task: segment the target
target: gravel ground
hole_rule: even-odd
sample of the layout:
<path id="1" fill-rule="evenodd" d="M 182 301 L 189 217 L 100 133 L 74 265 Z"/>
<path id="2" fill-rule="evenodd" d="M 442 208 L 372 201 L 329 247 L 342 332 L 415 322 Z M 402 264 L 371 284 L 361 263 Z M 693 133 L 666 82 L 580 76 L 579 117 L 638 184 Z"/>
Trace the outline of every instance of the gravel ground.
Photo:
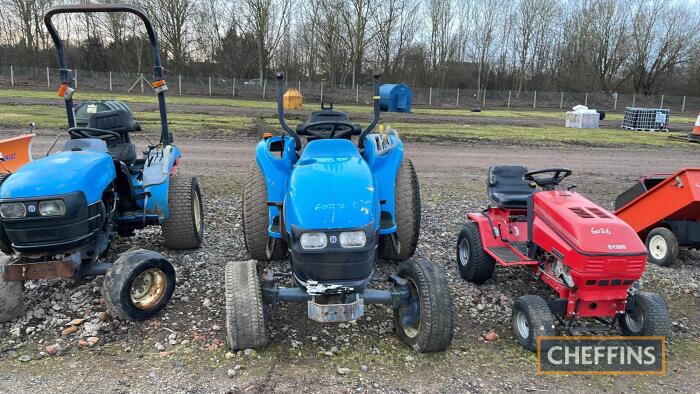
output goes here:
<path id="1" fill-rule="evenodd" d="M 252 159 L 252 141 L 229 141 L 235 152 L 246 151 L 245 156 L 233 155 L 217 141 L 210 144 L 220 150 L 209 156 L 201 141 L 181 141 L 184 152 L 195 152 L 183 171 L 198 175 L 205 195 L 206 233 L 202 249 L 175 253 L 164 248 L 159 228 L 149 228 L 128 239 L 117 239 L 108 258 L 135 247 L 156 250 L 166 255 L 175 265 L 179 281 L 172 301 L 160 316 L 145 322 L 126 322 L 107 315 L 100 292 L 103 278 L 76 280 L 45 280 L 26 282 L 26 314 L 0 326 L 0 392 L 33 392 L 50 387 L 53 391 L 146 392 L 156 387 L 164 391 L 191 392 L 383 391 L 454 391 L 477 392 L 504 391 L 623 391 L 632 387 L 646 391 L 700 391 L 696 373 L 700 366 L 700 255 L 683 250 L 680 261 L 670 268 L 649 266 L 642 283 L 645 289 L 659 292 L 669 304 L 674 325 L 669 341 L 669 374 L 662 377 L 543 377 L 535 375 L 536 358 L 518 346 L 510 331 L 511 306 L 515 298 L 527 293 L 548 294 L 521 269 L 498 269 L 493 279 L 478 287 L 462 280 L 456 268 L 454 241 L 467 213 L 487 206 L 484 189 L 484 168 L 505 159 L 497 154 L 504 147 L 455 145 L 438 149 L 424 143 L 408 147 L 420 177 L 423 202 L 422 230 L 417 255 L 445 267 L 455 300 L 456 328 L 454 343 L 446 353 L 422 355 L 412 352 L 394 335 L 390 309 L 380 306 L 368 306 L 366 316 L 354 323 L 323 325 L 308 321 L 302 304 L 283 304 L 272 309 L 269 322 L 270 346 L 260 351 L 229 352 L 226 348 L 224 326 L 223 268 L 227 261 L 248 260 L 241 231 L 241 187 L 243 166 Z M 668 161 L 669 157 L 687 156 L 688 150 L 673 150 L 651 157 L 653 151 L 600 149 L 595 150 L 552 148 L 544 152 L 535 148 L 524 148 L 506 158 L 509 163 L 524 162 L 534 167 L 556 156 L 585 168 L 571 180 L 579 185 L 579 191 L 606 208 L 633 178 L 654 169 L 697 164 L 695 159 Z M 380 261 L 377 278 L 396 271 L 394 264 Z M 269 263 L 276 269 L 286 269 L 287 261 Z M 636 161 L 634 154 L 649 158 Z"/>

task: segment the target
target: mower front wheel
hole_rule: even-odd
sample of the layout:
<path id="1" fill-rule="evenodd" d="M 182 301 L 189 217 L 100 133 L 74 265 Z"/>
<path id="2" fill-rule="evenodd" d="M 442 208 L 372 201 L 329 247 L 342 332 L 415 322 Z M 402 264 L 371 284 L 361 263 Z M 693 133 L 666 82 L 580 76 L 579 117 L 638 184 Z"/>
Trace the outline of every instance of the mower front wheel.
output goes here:
<path id="1" fill-rule="evenodd" d="M 14 282 L 5 282 L 0 274 L 0 323 L 4 323 L 13 319 L 20 315 L 24 312 L 24 285 L 22 281 Z M 9 257 L 4 256 L 0 258 L 0 267 L 6 266 L 10 261 Z"/>
<path id="2" fill-rule="evenodd" d="M 162 225 L 162 230 L 166 245 L 169 249 L 179 250 L 194 249 L 199 248 L 203 240 L 204 226 L 204 215 L 202 198 L 202 194 L 196 178 L 179 175 L 172 175 L 170 179 L 168 198 L 168 206 L 170 217 Z"/>
<path id="3" fill-rule="evenodd" d="M 128 320 L 145 320 L 157 314 L 167 305 L 174 291 L 176 283 L 176 273 L 171 263 L 162 255 L 153 251 L 141 250 L 123 253 L 112 265 L 105 274 L 102 291 L 108 311 L 113 315 Z"/>
<path id="4" fill-rule="evenodd" d="M 645 292 L 640 292 L 635 296 L 634 303 L 634 309 L 624 314 L 618 315 L 618 321 L 623 335 L 628 336 L 663 336 L 668 335 L 671 326 L 671 322 L 667 306 L 661 297 L 655 293 Z"/>
<path id="5" fill-rule="evenodd" d="M 646 245 L 648 252 L 648 261 L 660 266 L 669 266 L 676 260 L 678 253 L 679 247 L 677 238 L 673 232 L 667 228 L 663 227 L 658 227 L 651 230 L 646 237 Z"/>
<path id="6" fill-rule="evenodd" d="M 492 277 L 495 267 L 495 261 L 491 256 L 484 252 L 480 231 L 477 223 L 469 221 L 462 228 L 458 237 L 457 244 L 457 258 L 458 266 L 461 276 L 466 280 L 476 284 L 481 284 Z"/>
<path id="7" fill-rule="evenodd" d="M 394 325 L 401 340 L 418 352 L 432 352 L 443 351 L 448 347 L 452 340 L 454 330 L 453 313 L 453 301 L 444 272 L 445 271 L 428 261 L 419 260 L 403 262 L 399 269 L 398 276 L 407 280 L 410 293 L 410 303 L 394 310 Z"/>
<path id="8" fill-rule="evenodd" d="M 239 350 L 251 348 L 260 348 L 266 346 L 268 340 L 265 323 L 265 314 L 259 278 L 255 260 L 240 262 L 229 262 L 225 268 L 225 289 L 227 344 L 231 350 Z"/>
<path id="9" fill-rule="evenodd" d="M 556 335 L 556 330 L 553 315 L 547 303 L 542 297 L 535 295 L 526 295 L 517 299 L 512 308 L 512 325 L 516 339 L 521 346 L 526 349 L 533 352 L 537 352 L 537 338 L 543 336 L 552 336 Z"/>

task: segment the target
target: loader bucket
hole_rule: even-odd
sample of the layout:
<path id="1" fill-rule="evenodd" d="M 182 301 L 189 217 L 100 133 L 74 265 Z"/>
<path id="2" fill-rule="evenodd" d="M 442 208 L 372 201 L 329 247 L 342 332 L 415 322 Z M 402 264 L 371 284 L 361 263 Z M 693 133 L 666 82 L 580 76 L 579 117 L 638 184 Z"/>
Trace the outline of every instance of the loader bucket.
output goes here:
<path id="1" fill-rule="evenodd" d="M 3 140 L 0 140 L 0 154 L 2 158 L 0 162 L 0 173 L 13 173 L 25 164 L 32 161 L 31 150 L 31 142 L 35 134 L 29 134 Z"/>

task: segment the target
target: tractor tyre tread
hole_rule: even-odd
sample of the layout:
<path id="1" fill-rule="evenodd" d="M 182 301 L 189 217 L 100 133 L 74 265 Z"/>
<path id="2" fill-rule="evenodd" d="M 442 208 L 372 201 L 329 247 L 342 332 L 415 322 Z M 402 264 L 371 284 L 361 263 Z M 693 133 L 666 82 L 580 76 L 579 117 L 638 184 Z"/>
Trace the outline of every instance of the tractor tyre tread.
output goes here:
<path id="1" fill-rule="evenodd" d="M 512 308 L 512 324 L 515 336 L 517 340 L 523 348 L 533 352 L 537 352 L 537 338 L 543 336 L 552 336 L 556 335 L 556 331 L 553 314 L 546 301 L 540 296 L 530 294 L 519 297 L 515 302 Z M 516 314 L 518 310 L 522 310 L 525 314 L 528 321 L 529 329 L 529 336 L 525 338 L 518 334 L 518 330 L 516 327 Z"/>
<path id="2" fill-rule="evenodd" d="M 24 313 L 24 286 L 23 282 L 5 282 L 0 275 L 0 324 L 12 320 L 20 315 Z M 9 262 L 9 258 L 3 256 L 0 260 L 0 266 L 6 266 Z"/>
<path id="3" fill-rule="evenodd" d="M 275 243 L 275 247 L 270 256 L 268 256 L 268 248 L 269 236 L 268 232 L 269 216 L 267 202 L 268 198 L 267 191 L 267 187 L 264 175 L 258 165 L 254 162 L 247 172 L 244 188 L 243 209 L 243 222 L 244 242 L 249 254 L 252 259 L 262 261 L 284 259 L 287 254 L 287 246 L 283 239 L 278 239 Z"/>
<path id="4" fill-rule="evenodd" d="M 660 236 L 665 240 L 668 249 L 666 255 L 661 259 L 657 259 L 652 256 L 651 251 L 648 255 L 648 261 L 657 265 L 666 267 L 674 263 L 677 257 L 679 250 L 678 240 L 674 233 L 669 229 L 665 227 L 656 227 L 649 232 L 646 238 L 645 246 L 650 250 L 650 241 L 652 237 L 656 235 Z"/>
<path id="5" fill-rule="evenodd" d="M 625 336 L 666 336 L 670 332 L 671 326 L 671 320 L 666 303 L 658 294 L 649 292 L 639 292 L 635 297 L 635 309 L 638 305 L 642 309 L 644 318 L 644 325 L 638 333 L 633 331 L 626 325 L 625 314 L 618 315 L 618 320 L 621 331 Z"/>
<path id="6" fill-rule="evenodd" d="M 168 196 L 168 205 L 170 214 L 170 218 L 164 221 L 161 227 L 166 246 L 170 249 L 179 250 L 198 249 L 201 245 L 204 231 L 203 204 L 201 191 L 196 177 L 190 177 L 179 175 L 171 175 Z M 200 215 L 200 231 L 197 230 L 196 220 L 196 216 L 194 212 L 195 203 L 194 198 L 199 199 Z"/>
<path id="7" fill-rule="evenodd" d="M 394 324 L 400 339 L 420 353 L 445 351 L 452 341 L 454 330 L 454 318 L 453 299 L 444 270 L 438 266 L 426 260 L 405 261 L 399 266 L 398 276 L 411 279 L 418 289 L 421 314 L 419 333 L 412 338 L 406 335 L 400 323 L 399 309 L 394 309 Z"/>
<path id="8" fill-rule="evenodd" d="M 389 236 L 381 236 L 381 244 L 382 256 L 384 259 L 397 261 L 405 261 L 413 256 L 417 247 L 420 232 L 421 218 L 421 202 L 419 181 L 412 161 L 408 158 L 404 157 L 397 171 L 395 189 L 395 205 L 396 235 L 399 241 L 400 249 L 398 253 L 395 251 Z"/>
<path id="9" fill-rule="evenodd" d="M 264 307 L 256 263 L 254 260 L 240 262 L 228 262 L 225 268 L 225 291 L 227 344 L 231 350 L 239 350 L 251 348 L 261 348 L 266 346 L 268 339 L 266 331 Z"/>
<path id="10" fill-rule="evenodd" d="M 468 221 L 462 228 L 459 235 L 457 243 L 457 260 L 460 273 L 463 278 L 468 281 L 477 284 L 481 284 L 490 279 L 493 275 L 496 264 L 494 258 L 486 253 L 483 248 L 483 244 L 478 224 L 472 221 Z M 469 251 L 470 257 L 468 266 L 461 263 L 460 246 L 463 239 L 469 244 Z"/>

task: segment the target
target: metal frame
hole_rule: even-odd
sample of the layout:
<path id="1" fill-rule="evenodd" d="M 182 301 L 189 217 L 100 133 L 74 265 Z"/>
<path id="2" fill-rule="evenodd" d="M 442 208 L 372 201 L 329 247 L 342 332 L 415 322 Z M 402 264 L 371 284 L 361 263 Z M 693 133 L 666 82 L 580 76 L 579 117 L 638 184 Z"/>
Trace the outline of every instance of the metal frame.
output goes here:
<path id="1" fill-rule="evenodd" d="M 73 83 L 74 79 L 71 71 L 68 67 L 63 43 L 52 21 L 53 16 L 61 14 L 78 13 L 131 13 L 143 21 L 151 44 L 151 51 L 153 59 L 153 74 L 155 81 L 165 81 L 165 70 L 161 63 L 157 35 L 150 20 L 143 9 L 134 6 L 123 4 L 81 4 L 77 5 L 60 5 L 52 8 L 44 15 L 44 22 L 57 50 L 59 65 L 59 75 L 63 85 L 73 89 Z M 155 87 L 157 93 L 161 122 L 161 143 L 168 146 L 171 142 L 169 134 L 165 99 L 166 85 Z M 68 94 L 64 99 L 67 113 L 69 127 L 75 127 L 75 117 L 73 111 L 73 105 L 72 94 Z"/>

